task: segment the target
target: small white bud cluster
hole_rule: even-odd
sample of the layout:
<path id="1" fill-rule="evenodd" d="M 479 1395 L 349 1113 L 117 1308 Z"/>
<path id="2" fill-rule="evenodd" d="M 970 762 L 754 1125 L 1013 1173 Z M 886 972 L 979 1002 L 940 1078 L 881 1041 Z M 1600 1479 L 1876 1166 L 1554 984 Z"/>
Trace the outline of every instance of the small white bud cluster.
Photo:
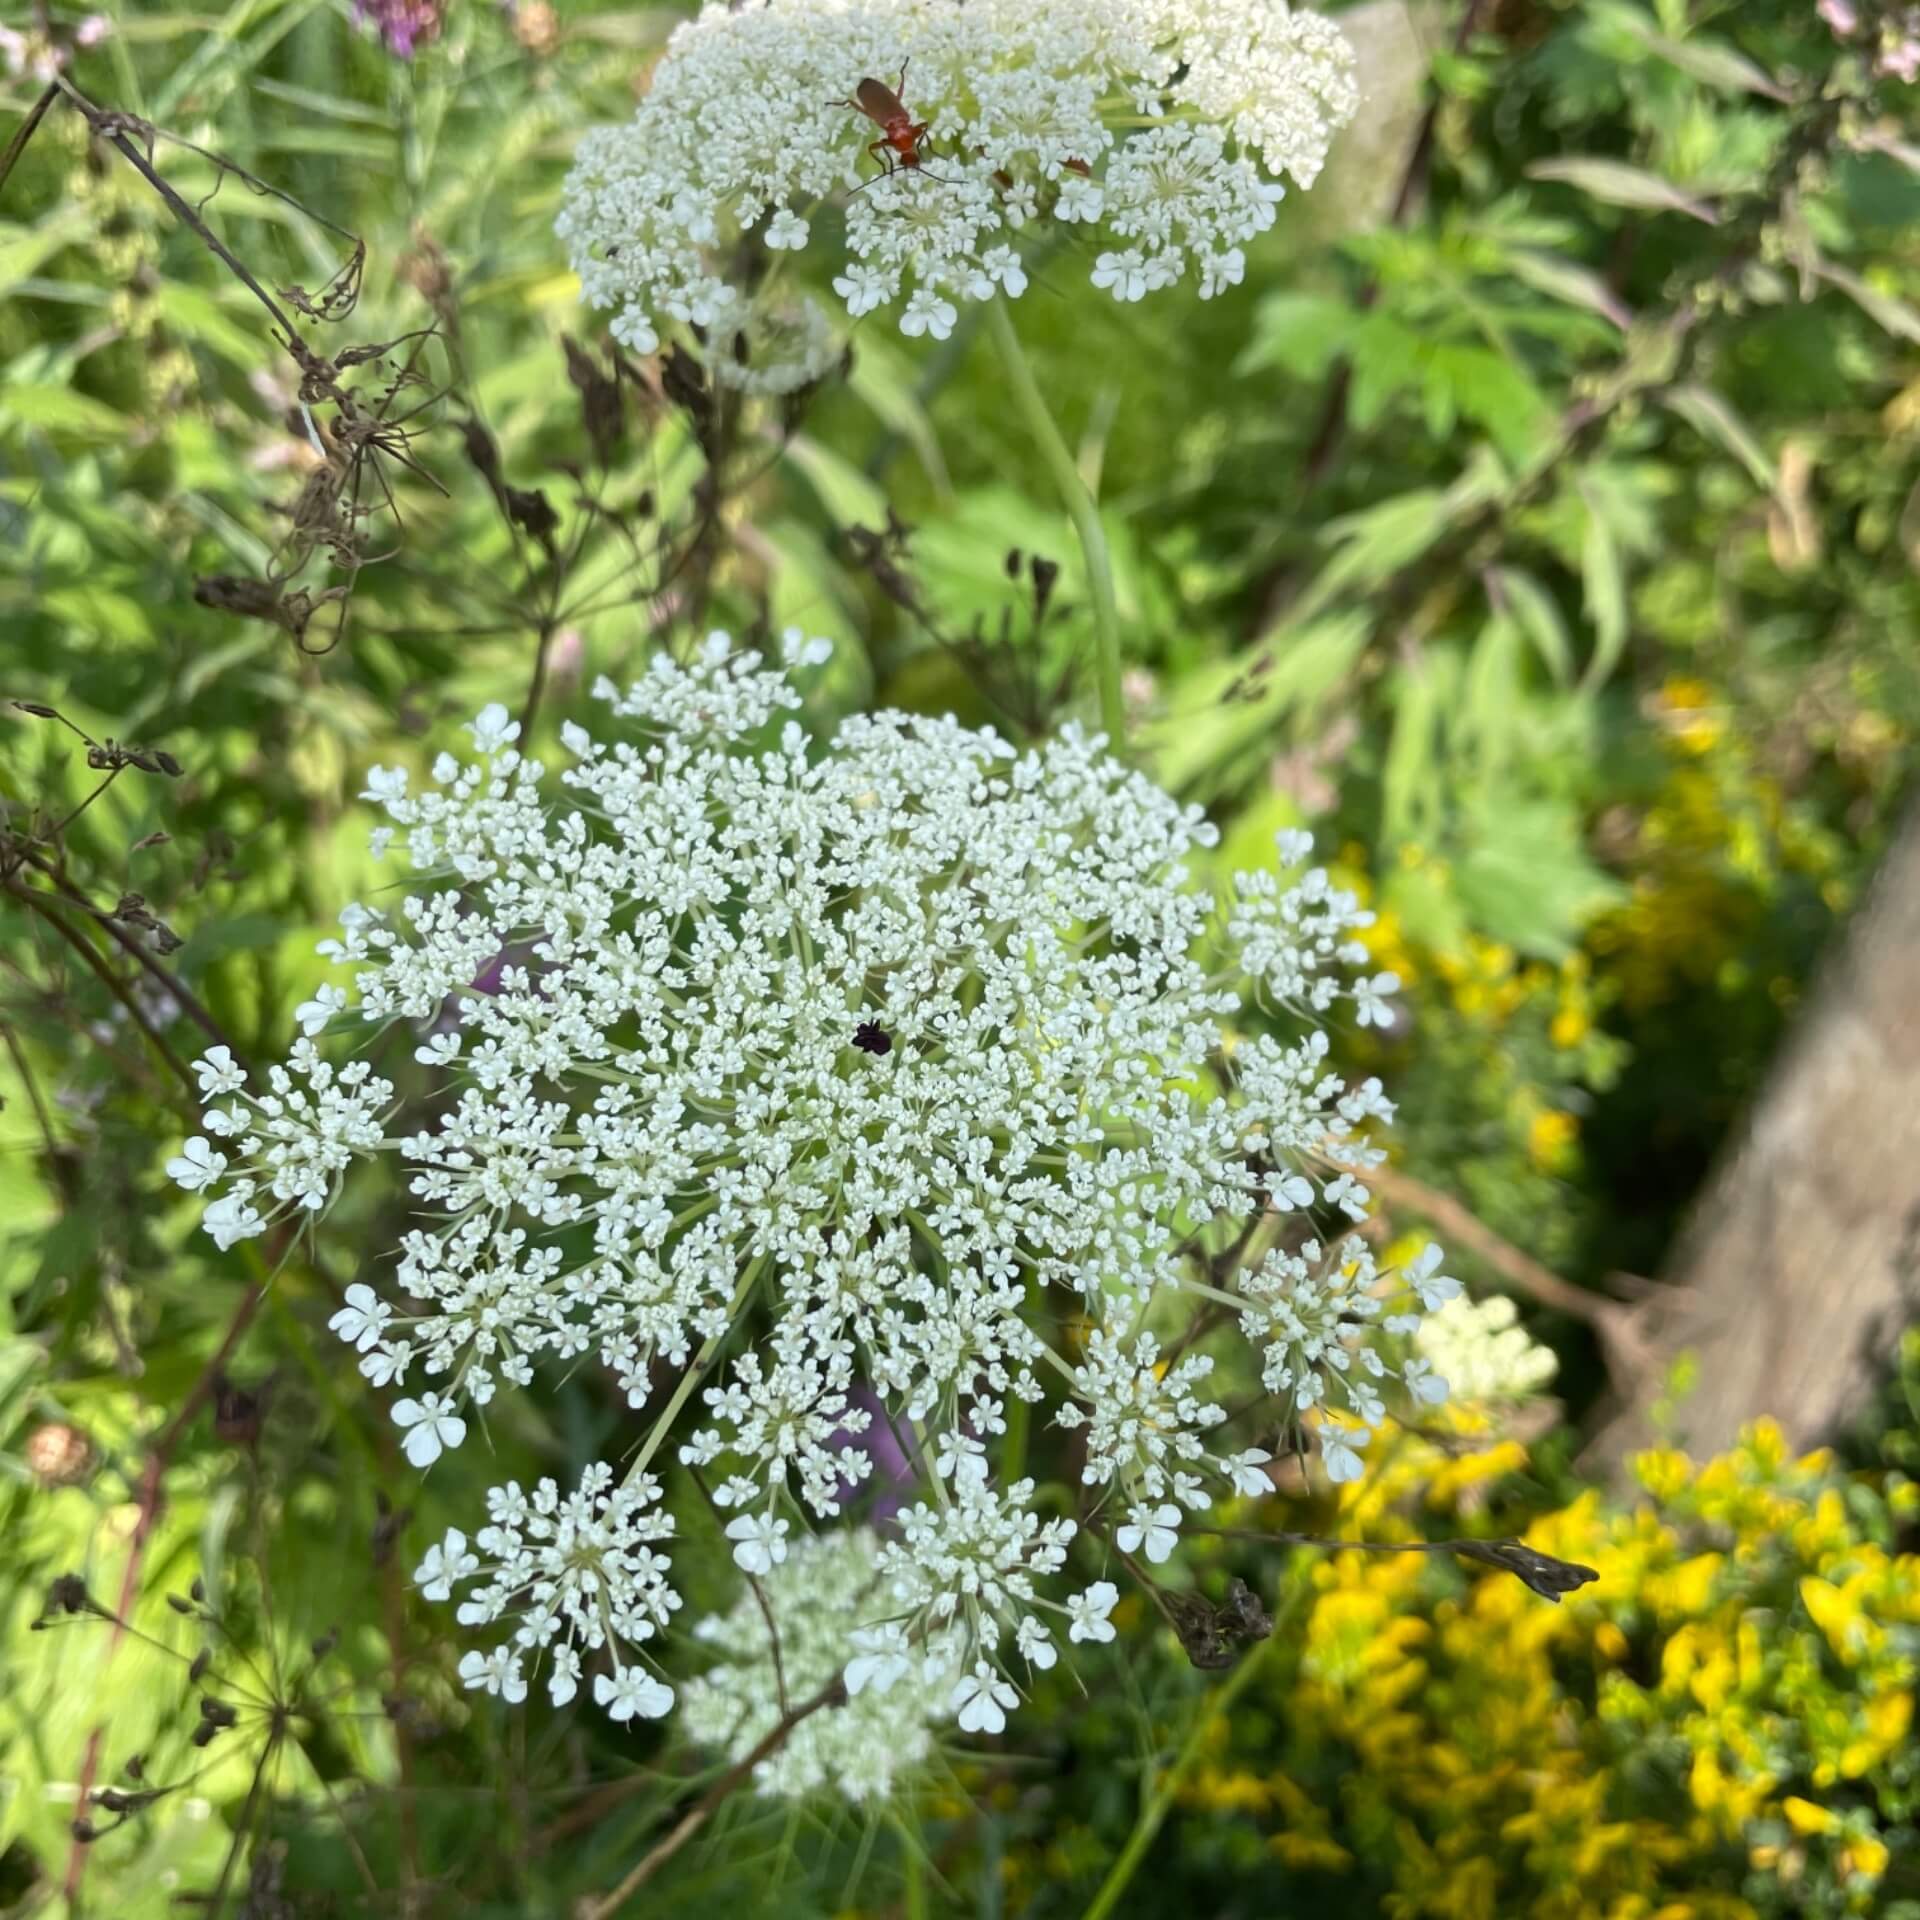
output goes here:
<path id="1" fill-rule="evenodd" d="M 1477 1302 L 1461 1294 L 1446 1302 L 1422 1321 L 1414 1339 L 1418 1353 L 1447 1379 L 1452 1398 L 1470 1404 L 1520 1401 L 1544 1390 L 1557 1373 L 1558 1360 L 1552 1349 L 1535 1342 L 1518 1322 L 1518 1309 L 1511 1297 L 1497 1293 Z"/>

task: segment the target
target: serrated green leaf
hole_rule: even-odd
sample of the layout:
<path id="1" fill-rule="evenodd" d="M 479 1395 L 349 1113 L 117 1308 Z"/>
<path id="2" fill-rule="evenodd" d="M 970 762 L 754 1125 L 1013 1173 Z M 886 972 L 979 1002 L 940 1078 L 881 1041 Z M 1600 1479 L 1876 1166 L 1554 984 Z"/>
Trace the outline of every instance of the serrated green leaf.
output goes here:
<path id="1" fill-rule="evenodd" d="M 1494 612 L 1483 625 L 1468 654 L 1458 718 L 1461 738 L 1475 749 L 1475 771 L 1481 774 L 1497 770 L 1507 757 L 1520 698 L 1519 664 L 1524 643 L 1517 620 L 1509 614 Z"/>
<path id="2" fill-rule="evenodd" d="M 265 335 L 265 317 L 258 332 L 230 317 L 217 300 L 201 289 L 170 280 L 162 284 L 158 296 L 158 306 L 166 321 L 184 338 L 205 346 L 244 371 L 252 371 L 274 355 L 275 349 Z M 249 303 L 245 310 L 249 316 L 260 314 L 260 308 Z"/>
<path id="3" fill-rule="evenodd" d="M 1450 681 L 1451 656 L 1442 650 L 1430 649 L 1418 659 L 1400 666 L 1394 677 L 1390 695 L 1393 714 L 1392 727 L 1382 770 L 1382 838 L 1389 846 L 1408 840 L 1426 811 L 1439 751 L 1440 720 L 1443 709 L 1443 680 Z"/>
<path id="4" fill-rule="evenodd" d="M 1576 810 L 1566 803 L 1508 789 L 1488 792 L 1463 814 L 1451 881 L 1474 928 L 1521 953 L 1556 963 L 1573 953 L 1579 934 L 1592 917 L 1624 899 L 1624 889 L 1592 863 L 1586 852 Z"/>
<path id="5" fill-rule="evenodd" d="M 1349 303 L 1321 295 L 1287 293 L 1270 296 L 1261 302 L 1256 313 L 1252 336 L 1234 364 L 1238 374 L 1277 365 L 1305 380 L 1319 377 L 1350 344 L 1355 315 Z"/>
<path id="6" fill-rule="evenodd" d="M 1601 278 L 1578 264 L 1550 252 L 1514 248 L 1507 253 L 1507 263 L 1517 279 L 1549 297 L 1599 315 L 1624 332 L 1634 318 L 1631 310 L 1617 297 Z"/>
<path id="7" fill-rule="evenodd" d="M 1345 686 L 1373 630 L 1365 614 L 1356 609 L 1322 620 L 1292 623 L 1270 634 L 1253 655 L 1215 664 L 1189 680 L 1179 718 L 1150 742 L 1157 778 L 1185 798 L 1218 789 L 1252 750 L 1270 746 L 1283 723 L 1295 719 L 1309 723 L 1339 689 Z M 1273 662 L 1264 672 L 1252 671 L 1261 657 Z"/>
<path id="8" fill-rule="evenodd" d="M 101 401 L 61 385 L 22 382 L 0 386 L 0 430 L 11 422 L 42 431 L 95 441 L 120 442 L 128 437 L 132 426 L 127 416 Z"/>
<path id="9" fill-rule="evenodd" d="M 1699 41 L 1674 39 L 1633 18 L 1622 15 L 1619 23 L 1652 52 L 1701 83 L 1724 90 L 1756 94 L 1783 104 L 1791 101 L 1794 95 L 1747 57 L 1731 49 Z"/>

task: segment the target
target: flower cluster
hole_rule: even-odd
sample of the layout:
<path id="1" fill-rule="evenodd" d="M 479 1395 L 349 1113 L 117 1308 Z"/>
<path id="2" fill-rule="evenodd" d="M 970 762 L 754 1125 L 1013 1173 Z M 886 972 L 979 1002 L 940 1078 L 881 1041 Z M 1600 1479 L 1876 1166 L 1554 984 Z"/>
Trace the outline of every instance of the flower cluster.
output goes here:
<path id="1" fill-rule="evenodd" d="M 1331 1554 L 1302 1577 L 1297 1629 L 1184 1789 L 1195 1818 L 1244 1824 L 1286 1872 L 1340 1877 L 1355 1896 L 1331 1904 L 1447 1919 L 1523 1912 L 1537 1920 L 1691 1914 L 1698 1920 L 1773 1920 L 1901 1914 L 1914 1867 L 1913 1691 L 1920 1643 L 1920 1556 L 1899 1551 L 1920 1512 L 1920 1490 L 1891 1460 L 1909 1456 L 1914 1437 L 1901 1399 L 1890 1396 L 1902 1426 L 1892 1458 L 1867 1469 L 1824 1450 L 1796 1457 L 1770 1421 L 1747 1427 L 1729 1452 L 1698 1462 L 1664 1449 L 1630 1462 L 1635 1485 L 1609 1496 L 1590 1488 L 1556 1511 L 1467 1520 L 1497 1486 L 1539 1489 L 1524 1449 L 1506 1440 L 1464 1455 L 1402 1432 L 1390 1466 L 1343 1496 L 1343 1532 L 1365 1526 L 1377 1538 L 1414 1538 L 1408 1516 L 1426 1514 L 1433 1533 L 1522 1525 L 1530 1546 L 1594 1566 L 1600 1578 L 1546 1607 L 1506 1573 L 1420 1554 Z"/>
<path id="2" fill-rule="evenodd" d="M 1071 1586 L 1067 1565 L 1083 1532 L 1163 1562 L 1188 1515 L 1234 1493 L 1263 1493 L 1273 1446 L 1320 1424 L 1328 1467 L 1348 1476 L 1396 1378 L 1418 1401 L 1446 1391 L 1406 1338 L 1456 1288 L 1431 1248 L 1403 1273 L 1382 1270 L 1350 1225 L 1366 1217 L 1371 1126 L 1392 1113 L 1375 1081 L 1347 1088 L 1314 1027 L 1293 1041 L 1235 1031 L 1251 1000 L 1296 1029 L 1339 1006 L 1374 1007 L 1384 982 L 1349 983 L 1366 915 L 1286 836 L 1290 881 L 1242 873 L 1211 893 L 1194 871 L 1217 837 L 1208 825 L 1074 727 L 1033 751 L 946 720 L 890 712 L 849 718 L 824 739 L 797 722 L 793 678 L 825 649 L 794 634 L 779 668 L 715 635 L 685 664 L 660 656 L 626 693 L 601 682 L 615 737 L 564 727 L 571 807 L 553 808 L 504 708 L 477 717 L 472 758 L 439 757 L 429 789 L 380 767 L 366 781 L 424 884 L 390 911 L 351 905 L 323 952 L 352 970 L 360 1021 L 408 1028 L 440 1095 L 405 1121 L 363 1061 L 334 1073 L 315 1042 L 357 1011 L 331 987 L 299 1009 L 309 1030 L 258 1098 L 221 1050 L 201 1062 L 208 1136 L 189 1141 L 171 1171 L 212 1198 L 206 1224 L 222 1244 L 324 1205 L 349 1157 L 378 1154 L 404 1169 L 416 1211 L 386 1285 L 357 1280 L 332 1325 L 393 1404 L 416 1466 L 462 1444 L 495 1393 L 596 1363 L 649 1421 L 622 1483 L 596 1465 L 576 1491 L 500 1489 L 472 1551 L 453 1533 L 422 1573 L 433 1592 L 476 1581 L 461 1618 L 512 1632 L 469 1680 L 514 1695 L 541 1661 L 556 1700 L 572 1697 L 589 1656 L 612 1663 L 594 1691 L 617 1714 L 662 1712 L 672 1696 L 641 1664 L 676 1603 L 658 1547 L 674 1530 L 648 1466 L 668 1443 L 708 1490 L 741 1570 L 774 1580 L 903 1448 L 920 1495 L 877 1554 L 872 1611 L 840 1617 L 849 1688 L 940 1687 L 962 1730 L 998 1731 L 1021 1671 L 1053 1665 L 1058 1642 L 1111 1638 L 1112 1583 Z M 1050 1418 L 1084 1459 L 1082 1510 L 1042 1519 L 1035 1482 L 1002 1463 L 1004 1434 Z"/>
<path id="3" fill-rule="evenodd" d="M 755 233 L 775 254 L 807 248 L 826 202 L 845 196 L 834 226 L 845 246 L 834 287 L 854 317 L 902 300 L 902 331 L 946 337 L 959 303 L 1024 291 L 1023 235 L 1047 221 L 1085 228 L 1095 239 L 1092 282 L 1129 301 L 1195 275 L 1203 298 L 1242 279 L 1245 245 L 1272 223 L 1282 172 L 1309 186 L 1357 102 L 1351 50 L 1330 22 L 1267 0 L 771 0 L 747 9 L 714 1 L 676 32 L 631 125 L 593 131 L 581 142 L 558 224 L 590 303 L 614 310 L 613 333 L 638 351 L 652 351 L 668 321 L 738 335 L 751 303 L 722 265 L 742 234 Z"/>
<path id="4" fill-rule="evenodd" d="M 400 59 L 410 60 L 419 47 L 436 39 L 443 28 L 442 0 L 353 0 L 353 16 L 356 22 L 369 26 L 388 51 Z"/>
<path id="5" fill-rule="evenodd" d="M 879 1543 L 870 1528 L 850 1527 L 797 1542 L 785 1562 L 766 1578 L 760 1595 L 745 1593 L 731 1611 L 702 1620 L 694 1637 L 720 1659 L 682 1690 L 688 1736 L 739 1761 L 752 1751 L 785 1714 L 809 1701 L 847 1666 L 846 1621 L 868 1617 L 885 1600 L 879 1577 Z M 896 1777 L 917 1767 L 933 1750 L 932 1728 L 951 1718 L 944 1675 L 921 1673 L 912 1682 L 884 1688 L 866 1685 L 840 1703 L 807 1715 L 778 1749 L 755 1765 L 753 1780 L 758 1793 L 794 1800 L 826 1788 L 853 1802 L 886 1796 Z"/>
<path id="6" fill-rule="evenodd" d="M 489 1654 L 468 1651 L 459 1668 L 464 1683 L 517 1702 L 527 1695 L 525 1662 L 546 1662 L 550 1697 L 558 1705 L 573 1699 L 582 1675 L 582 1651 L 611 1650 L 610 1669 L 594 1676 L 594 1698 L 616 1720 L 660 1717 L 672 1707 L 675 1693 L 649 1672 L 635 1652 L 665 1627 L 681 1601 L 666 1581 L 671 1562 L 653 1546 L 674 1536 L 674 1518 L 658 1509 L 659 1482 L 642 1472 L 616 1488 L 611 1467 L 598 1462 L 586 1470 L 576 1491 L 564 1495 L 551 1479 L 542 1479 L 530 1497 L 513 1481 L 488 1491 L 489 1520 L 470 1548 L 463 1532 L 451 1528 L 415 1572 L 426 1598 L 446 1601 L 457 1586 L 471 1586 L 456 1613 L 461 1625 L 487 1625 L 513 1618 L 512 1635 Z"/>
<path id="7" fill-rule="evenodd" d="M 1452 1398 L 1469 1403 L 1518 1401 L 1541 1391 L 1557 1372 L 1558 1362 L 1553 1350 L 1534 1342 L 1518 1321 L 1518 1309 L 1510 1296 L 1495 1294 L 1477 1302 L 1461 1295 L 1443 1304 L 1421 1324 L 1415 1335 L 1416 1350 L 1448 1382 Z"/>

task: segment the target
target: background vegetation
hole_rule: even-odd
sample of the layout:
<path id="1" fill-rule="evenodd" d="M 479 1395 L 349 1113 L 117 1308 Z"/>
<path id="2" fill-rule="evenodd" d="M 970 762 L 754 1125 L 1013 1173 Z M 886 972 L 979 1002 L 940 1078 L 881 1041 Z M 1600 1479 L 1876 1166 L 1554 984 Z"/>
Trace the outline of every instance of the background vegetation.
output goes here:
<path id="1" fill-rule="evenodd" d="M 1030 354 L 1102 497 L 1119 560 L 1137 746 L 1162 779 L 1220 820 L 1228 862 L 1305 821 L 1380 909 L 1376 954 L 1408 984 L 1399 1024 L 1350 1051 L 1401 1103 L 1400 1156 L 1382 1189 L 1401 1233 L 1435 1227 L 1476 1289 L 1512 1288 L 1561 1359 L 1559 1423 L 1484 1414 L 1411 1435 L 1346 1505 L 1273 1502 L 1270 1524 L 1391 1541 L 1519 1532 L 1603 1576 L 1556 1611 L 1496 1570 L 1431 1554 L 1239 1555 L 1191 1570 L 1202 1593 L 1256 1576 L 1280 1627 L 1224 1681 L 1136 1638 L 1091 1707 L 1060 1686 L 1012 1753 L 965 1754 L 881 1810 L 733 1800 L 648 1888 L 664 1911 L 724 1893 L 768 1914 L 1091 1912 L 1680 1915 L 1920 1913 L 1909 1731 L 1920 1608 L 1914 1492 L 1920 1356 L 1843 1450 L 1795 1460 L 1765 1426 L 1711 1464 L 1656 1452 L 1603 1492 L 1576 1463 L 1585 1416 L 1673 1384 L 1641 1363 L 1642 1290 L 1891 829 L 1920 719 L 1920 144 L 1896 9 L 1766 0 L 1518 0 L 1407 9 L 1353 9 L 1376 98 L 1316 192 L 1289 205 L 1230 298 L 1115 306 L 1062 249 L 1019 307 Z M 190 1118 L 179 1066 L 215 1035 L 271 1059 L 322 971 L 312 945 L 364 883 L 363 769 L 418 757 L 489 698 L 544 735 L 667 636 L 801 624 L 838 641 L 829 704 L 932 707 L 1026 733 L 1087 702 L 1076 548 L 982 342 L 915 343 L 863 326 L 841 375 L 771 411 L 717 397 L 684 360 L 617 361 L 576 300 L 550 225 L 578 130 L 626 114 L 674 16 L 616 7 L 236 0 L 227 12 L 51 13 L 0 40 L 9 137 L 65 77 L 0 183 L 0 634 L 9 708 L 0 763 L 0 1413 L 7 1677 L 0 1685 L 0 1912 L 559 1914 L 613 1886 L 719 1768 L 670 1738 L 462 1696 L 446 1623 L 409 1590 L 422 1546 L 479 1496 L 471 1449 L 422 1484 L 325 1326 L 358 1246 L 389 1242 L 396 1196 L 367 1192 L 277 1274 L 215 1252 L 159 1169 Z M 546 1421 L 519 1407 L 493 1431 L 502 1471 L 553 1472 L 600 1451 L 616 1409 L 582 1378 Z"/>

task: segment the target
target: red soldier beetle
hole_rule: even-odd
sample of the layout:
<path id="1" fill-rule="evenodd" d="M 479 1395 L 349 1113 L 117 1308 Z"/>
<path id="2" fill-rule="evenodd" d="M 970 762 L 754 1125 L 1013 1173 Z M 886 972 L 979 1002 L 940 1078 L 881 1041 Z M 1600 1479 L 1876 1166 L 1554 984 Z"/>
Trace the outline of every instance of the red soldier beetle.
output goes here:
<path id="1" fill-rule="evenodd" d="M 882 81 L 871 76 L 860 79 L 853 96 L 828 102 L 854 109 L 880 128 L 880 137 L 868 144 L 866 151 L 882 164 L 882 179 L 901 169 L 922 171 L 922 150 L 930 136 L 930 124 L 915 121 L 901 96 L 908 64 L 904 61 L 894 88 L 890 88 Z"/>

